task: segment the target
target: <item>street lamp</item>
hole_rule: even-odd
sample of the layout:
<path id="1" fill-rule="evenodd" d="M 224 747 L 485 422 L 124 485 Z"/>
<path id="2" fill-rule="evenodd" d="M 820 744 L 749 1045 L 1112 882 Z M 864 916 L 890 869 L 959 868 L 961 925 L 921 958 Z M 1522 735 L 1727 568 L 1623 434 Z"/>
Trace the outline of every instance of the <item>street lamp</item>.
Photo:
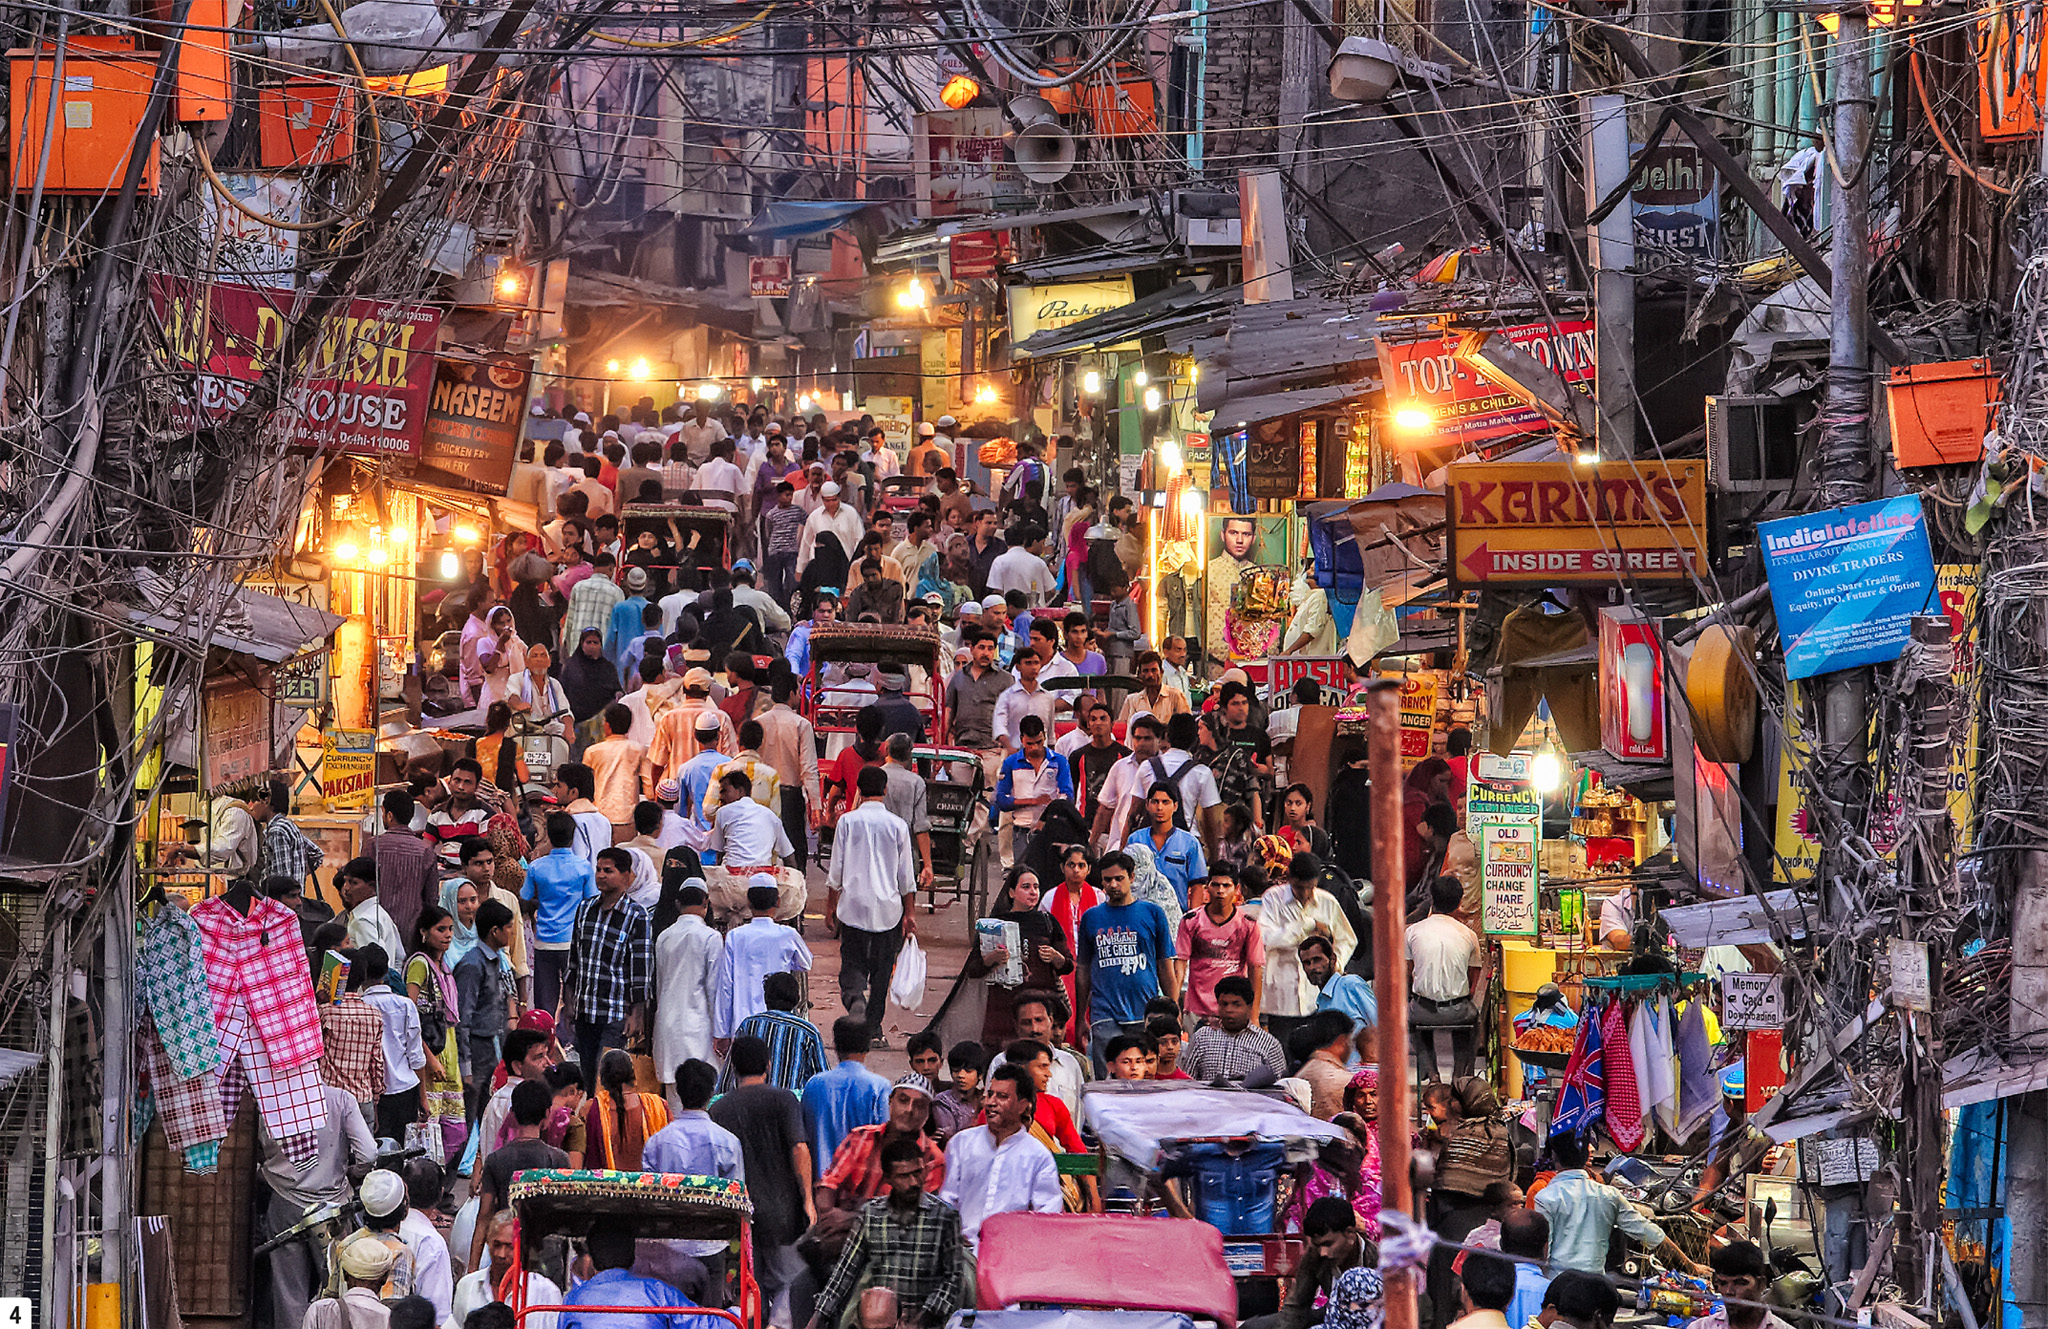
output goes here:
<path id="1" fill-rule="evenodd" d="M 643 383 L 649 380 L 651 376 L 651 366 L 648 360 L 643 357 L 635 359 L 632 363 L 630 371 L 633 381 Z"/>
<path id="2" fill-rule="evenodd" d="M 1157 413 L 1163 405 L 1163 397 L 1158 387 L 1147 387 L 1144 392 L 1143 400 L 1145 411 Z"/>
<path id="3" fill-rule="evenodd" d="M 1082 377 L 1082 390 L 1089 395 L 1098 395 L 1102 392 L 1103 380 L 1101 373 L 1093 368 L 1085 371 Z"/>
<path id="4" fill-rule="evenodd" d="M 617 375 L 622 371 L 622 363 L 616 359 L 610 359 L 605 364 L 605 369 L 608 374 Z"/>
<path id="5" fill-rule="evenodd" d="M 922 310 L 928 305 L 929 293 L 924 283 L 920 278 L 913 276 L 906 284 L 897 291 L 895 299 L 898 307 L 906 311 Z"/>

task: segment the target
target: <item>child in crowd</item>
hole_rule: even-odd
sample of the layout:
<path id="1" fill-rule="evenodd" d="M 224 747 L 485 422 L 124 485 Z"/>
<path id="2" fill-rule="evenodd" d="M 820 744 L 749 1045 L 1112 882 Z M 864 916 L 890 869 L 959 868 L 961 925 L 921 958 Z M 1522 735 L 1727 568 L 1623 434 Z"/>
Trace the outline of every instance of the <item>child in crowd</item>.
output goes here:
<path id="1" fill-rule="evenodd" d="M 1120 1034 L 1109 1041 L 1105 1051 L 1105 1058 L 1111 1079 L 1126 1081 L 1147 1080 L 1146 1038 L 1142 1035 Z"/>
<path id="2" fill-rule="evenodd" d="M 546 1083 L 554 1095 L 549 1114 L 543 1126 L 542 1139 L 557 1148 L 564 1148 L 568 1130 L 583 1101 L 582 1075 L 574 1065 L 558 1061 L 546 1073 Z"/>
<path id="3" fill-rule="evenodd" d="M 940 1070 L 943 1060 L 940 1037 L 929 1029 L 913 1035 L 905 1045 L 911 1070 L 896 1082 L 918 1085 L 936 1097 L 941 1079 Z"/>
<path id="4" fill-rule="evenodd" d="M 1149 1017 L 1145 1027 L 1145 1034 L 1155 1042 L 1156 1059 L 1149 1078 L 1161 1080 L 1190 1080 L 1190 1076 L 1178 1067 L 1178 1060 L 1183 1047 L 1182 1029 L 1178 1020 L 1171 1016 L 1160 1015 Z"/>
<path id="5" fill-rule="evenodd" d="M 952 1084 L 934 1097 L 927 1129 L 942 1145 L 959 1131 L 973 1125 L 982 1110 L 982 1084 L 989 1055 L 980 1043 L 969 1040 L 955 1044 L 946 1057 Z"/>

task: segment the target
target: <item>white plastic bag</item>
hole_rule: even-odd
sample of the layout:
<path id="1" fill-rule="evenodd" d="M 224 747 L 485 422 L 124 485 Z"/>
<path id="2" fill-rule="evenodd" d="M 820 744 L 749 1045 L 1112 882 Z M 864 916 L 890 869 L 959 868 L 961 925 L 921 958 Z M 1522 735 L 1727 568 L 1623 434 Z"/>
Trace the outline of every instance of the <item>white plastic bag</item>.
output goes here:
<path id="1" fill-rule="evenodd" d="M 890 998 L 901 1010 L 914 1013 L 923 1000 L 927 977 L 927 959 L 915 936 L 905 938 L 899 951 L 889 989 Z"/>

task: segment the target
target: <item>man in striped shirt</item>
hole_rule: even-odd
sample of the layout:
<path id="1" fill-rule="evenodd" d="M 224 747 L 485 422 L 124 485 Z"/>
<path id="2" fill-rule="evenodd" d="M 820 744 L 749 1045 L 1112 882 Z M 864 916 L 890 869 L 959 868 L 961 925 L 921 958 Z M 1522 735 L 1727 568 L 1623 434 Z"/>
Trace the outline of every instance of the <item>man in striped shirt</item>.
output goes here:
<path id="1" fill-rule="evenodd" d="M 764 976 L 763 997 L 768 1010 L 745 1017 L 735 1031 L 735 1037 L 753 1036 L 762 1039 L 769 1047 L 770 1060 L 767 1083 L 800 1094 L 808 1080 L 827 1069 L 821 1032 L 808 1020 L 795 1012 L 801 996 L 800 982 L 794 973 L 780 972 Z M 729 1060 L 719 1080 L 718 1092 L 730 1092 L 737 1082 Z"/>
<path id="2" fill-rule="evenodd" d="M 625 593 L 613 579 L 615 560 L 610 553 L 599 553 L 593 561 L 593 572 L 576 583 L 569 593 L 565 611 L 562 640 L 566 643 L 578 643 L 585 629 L 596 628 L 601 634 L 608 631 L 613 609 L 625 599 Z"/>

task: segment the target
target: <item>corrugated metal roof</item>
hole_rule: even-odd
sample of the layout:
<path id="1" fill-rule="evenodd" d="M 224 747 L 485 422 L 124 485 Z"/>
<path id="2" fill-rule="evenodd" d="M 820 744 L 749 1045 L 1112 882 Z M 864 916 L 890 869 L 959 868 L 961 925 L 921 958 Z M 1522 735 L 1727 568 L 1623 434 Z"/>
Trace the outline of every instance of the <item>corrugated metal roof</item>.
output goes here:
<path id="1" fill-rule="evenodd" d="M 1160 334 L 1164 329 L 1212 320 L 1237 301 L 1236 291 L 1203 291 L 1190 282 L 1183 282 L 1133 302 L 1063 327 L 1039 332 L 1012 347 L 1012 357 L 1033 358 L 1084 352 Z"/>
<path id="2" fill-rule="evenodd" d="M 202 637 L 186 606 L 167 580 L 146 570 L 138 574 L 136 588 L 149 605 L 128 607 L 128 620 L 157 634 L 236 653 L 249 655 L 268 664 L 278 664 L 298 654 L 307 643 L 323 640 L 345 621 L 344 617 L 247 588 L 238 588 L 209 635 Z"/>
<path id="3" fill-rule="evenodd" d="M 1226 399 L 1216 409 L 1210 428 L 1212 433 L 1226 433 L 1265 421 L 1301 412 L 1319 410 L 1362 399 L 1381 390 L 1382 384 L 1375 378 L 1361 381 L 1305 388 Z"/>

